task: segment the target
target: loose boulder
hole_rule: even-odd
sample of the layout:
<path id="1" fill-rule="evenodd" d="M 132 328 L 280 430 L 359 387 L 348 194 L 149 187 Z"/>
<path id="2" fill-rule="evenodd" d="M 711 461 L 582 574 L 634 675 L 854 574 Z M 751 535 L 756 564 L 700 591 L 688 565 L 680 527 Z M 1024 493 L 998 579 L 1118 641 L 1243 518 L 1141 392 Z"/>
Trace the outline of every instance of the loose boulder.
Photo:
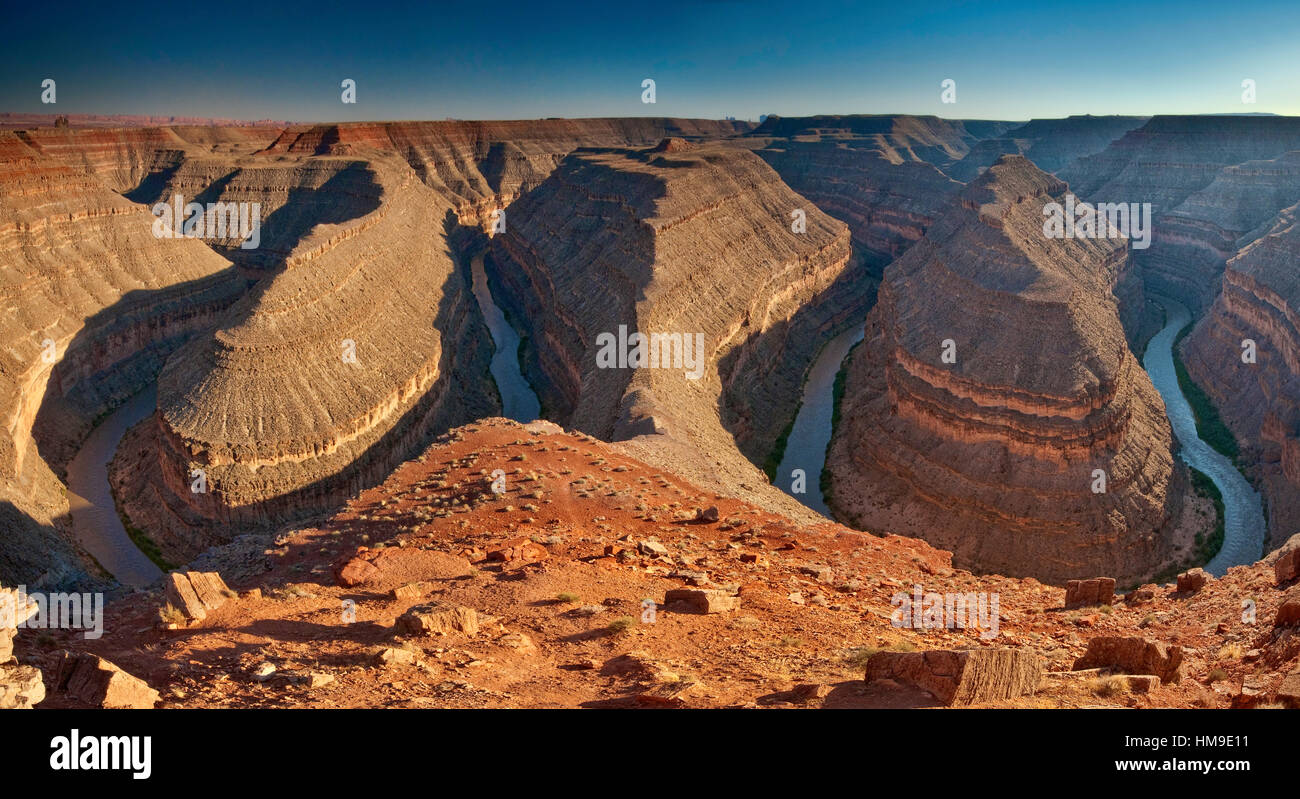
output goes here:
<path id="1" fill-rule="evenodd" d="M 463 633 L 467 635 L 474 635 L 479 631 L 477 613 L 474 609 L 440 602 L 430 602 L 414 606 L 396 620 L 395 629 L 399 634 L 416 635 Z"/>
<path id="2" fill-rule="evenodd" d="M 866 665 L 865 682 L 888 679 L 927 691 L 945 706 L 964 706 L 979 703 L 1001 701 L 1032 694 L 1036 691 L 1042 675 L 1042 659 L 1035 653 L 1021 649 L 1001 648 L 970 650 L 933 650 L 922 652 L 879 652 L 871 656 Z"/>
<path id="3" fill-rule="evenodd" d="M 1205 586 L 1208 581 L 1213 578 L 1201 568 L 1194 568 L 1177 576 L 1177 592 L 1190 594 L 1198 591 Z"/>
<path id="4" fill-rule="evenodd" d="M 201 620 L 206 618 L 207 613 L 220 607 L 231 597 L 235 595 L 216 572 L 178 572 L 170 572 L 165 578 L 165 594 L 167 601 L 190 620 Z"/>
<path id="5" fill-rule="evenodd" d="M 1066 587 L 1065 609 L 1087 606 L 1102 605 L 1113 605 L 1114 597 L 1115 579 L 1106 577 L 1099 577 L 1094 579 L 1076 580 L 1068 580 Z"/>
<path id="6" fill-rule="evenodd" d="M 1279 605 L 1274 624 L 1275 627 L 1287 627 L 1300 624 L 1300 584 L 1288 590 L 1283 596 Z"/>
<path id="7" fill-rule="evenodd" d="M 90 653 L 63 652 L 56 671 L 55 689 L 73 698 L 93 704 L 99 707 L 113 709 L 134 709 L 153 708 L 160 698 L 158 693 L 142 680 L 128 673 L 106 660 Z"/>
<path id="8" fill-rule="evenodd" d="M 1300 534 L 1295 534 L 1275 554 L 1273 563 L 1275 580 L 1280 585 L 1295 579 L 1300 575 Z"/>
<path id="9" fill-rule="evenodd" d="M 665 595 L 665 605 L 681 602 L 704 614 L 722 613 L 737 609 L 740 605 L 740 597 L 732 596 L 725 591 L 717 589 L 673 589 L 667 591 Z"/>
<path id="10" fill-rule="evenodd" d="M 1073 667 L 1075 671 L 1094 668 L 1106 668 L 1130 674 L 1157 675 L 1165 684 L 1181 681 L 1181 666 L 1184 654 L 1183 647 L 1148 640 L 1140 637 L 1100 636 L 1089 641 L 1089 645 L 1084 655 L 1075 661 Z"/>

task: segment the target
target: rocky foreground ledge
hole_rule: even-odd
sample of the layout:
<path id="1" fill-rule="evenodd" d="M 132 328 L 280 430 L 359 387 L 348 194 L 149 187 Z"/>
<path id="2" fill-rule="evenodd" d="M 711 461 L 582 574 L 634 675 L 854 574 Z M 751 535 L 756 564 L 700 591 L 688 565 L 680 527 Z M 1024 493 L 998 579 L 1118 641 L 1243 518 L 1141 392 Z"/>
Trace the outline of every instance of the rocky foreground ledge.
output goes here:
<path id="1" fill-rule="evenodd" d="M 1058 707 L 1203 707 L 1296 705 L 1300 700 L 1300 586 L 1300 538 L 1269 562 L 1234 568 L 1220 581 L 1195 573 L 1175 585 L 1146 585 L 1120 598 L 1105 579 L 1061 590 L 1030 579 L 975 575 L 952 566 L 950 554 L 913 539 L 856 532 L 830 522 L 804 527 L 745 503 L 709 492 L 621 453 L 618 448 L 543 422 L 529 426 L 492 418 L 457 429 L 319 527 L 248 537 L 209 552 L 185 574 L 171 574 L 166 592 L 133 595 L 109 606 L 104 637 L 94 642 L 68 632 L 23 630 L 14 641 L 19 662 L 43 675 L 46 708 L 132 702 L 168 707 L 863 707 L 967 706 Z M 923 615 L 899 625 L 900 598 L 918 592 L 996 597 L 997 632 L 977 626 L 925 628 Z"/>

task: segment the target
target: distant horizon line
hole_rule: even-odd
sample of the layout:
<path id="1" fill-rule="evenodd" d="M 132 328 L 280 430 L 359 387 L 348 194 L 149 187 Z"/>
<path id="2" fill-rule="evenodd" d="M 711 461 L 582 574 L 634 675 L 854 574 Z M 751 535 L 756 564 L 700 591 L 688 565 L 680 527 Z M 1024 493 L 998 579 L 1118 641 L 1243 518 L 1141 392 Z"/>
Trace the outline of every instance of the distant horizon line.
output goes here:
<path id="1" fill-rule="evenodd" d="M 613 119 L 674 119 L 761 124 L 763 119 L 775 117 L 781 119 L 845 118 L 853 117 L 894 118 L 904 117 L 941 119 L 945 121 L 1023 123 L 1039 120 L 1062 120 L 1074 118 L 1121 118 L 1150 119 L 1160 117 L 1251 117 L 1300 118 L 1296 115 L 1271 112 L 1199 112 L 1143 114 L 1121 113 L 1073 113 L 1062 116 L 1034 116 L 1022 119 L 972 116 L 946 116 L 930 113 L 892 112 L 861 112 L 797 114 L 766 114 L 757 119 L 727 116 L 713 117 L 660 114 L 631 114 L 596 116 L 389 118 L 378 118 L 358 120 L 279 120 L 267 118 L 253 119 L 234 117 L 152 113 L 122 113 L 118 114 L 0 111 L 0 128 L 16 128 L 25 124 L 52 125 L 58 117 L 68 117 L 70 126 L 97 127 L 83 122 L 127 122 L 138 120 L 139 124 L 124 127 L 207 125 L 217 127 L 279 127 L 321 125 L 354 125 L 420 122 L 529 122 L 564 120 L 575 121 Z"/>

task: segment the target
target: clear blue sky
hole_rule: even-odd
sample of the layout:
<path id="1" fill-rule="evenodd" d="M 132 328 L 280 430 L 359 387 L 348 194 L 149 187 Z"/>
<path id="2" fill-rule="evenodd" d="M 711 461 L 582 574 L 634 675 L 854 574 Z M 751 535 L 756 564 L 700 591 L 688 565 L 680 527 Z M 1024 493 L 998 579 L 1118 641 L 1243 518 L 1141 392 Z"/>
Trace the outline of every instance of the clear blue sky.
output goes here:
<path id="1" fill-rule="evenodd" d="M 303 120 L 669 116 L 757 118 L 762 113 L 923 113 L 959 118 L 1025 119 L 1083 113 L 1128 114 L 1267 112 L 1300 115 L 1300 2 L 1021 2 L 958 2 L 826 3 L 798 0 L 777 3 L 715 2 L 684 4 L 655 0 L 628 4 L 477 3 L 425 5 L 319 2 L 293 9 L 282 3 L 243 4 L 197 4 L 7 3 L 0 59 L 0 111 L 148 114 Z M 957 104 L 940 104 L 940 82 L 949 77 L 957 82 Z M 57 106 L 40 104 L 42 79 L 57 80 Z M 358 81 L 358 104 L 339 102 L 344 77 Z M 1257 105 L 1243 105 L 1241 83 L 1246 77 L 1257 81 Z M 641 80 L 657 81 L 657 104 L 641 103 Z"/>

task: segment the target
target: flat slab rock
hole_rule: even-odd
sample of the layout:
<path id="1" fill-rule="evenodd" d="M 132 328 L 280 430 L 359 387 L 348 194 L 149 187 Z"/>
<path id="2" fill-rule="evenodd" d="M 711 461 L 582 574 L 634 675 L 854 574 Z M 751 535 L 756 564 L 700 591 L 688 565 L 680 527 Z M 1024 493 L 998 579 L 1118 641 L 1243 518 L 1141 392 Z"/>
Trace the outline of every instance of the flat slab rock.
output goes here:
<path id="1" fill-rule="evenodd" d="M 1073 666 L 1074 671 L 1093 668 L 1108 668 L 1130 674 L 1157 675 L 1165 683 L 1181 681 L 1180 669 L 1184 653 L 1183 647 L 1152 641 L 1139 637 L 1101 636 L 1090 640 L 1088 648 L 1083 656 L 1076 660 Z"/>
<path id="2" fill-rule="evenodd" d="M 882 678 L 924 689 L 945 706 L 961 706 L 1031 695 L 1036 691 L 1043 672 L 1042 659 L 1035 653 L 1016 648 L 967 650 L 933 650 L 922 652 L 878 652 L 867 661 L 865 681 L 869 683 Z"/>

